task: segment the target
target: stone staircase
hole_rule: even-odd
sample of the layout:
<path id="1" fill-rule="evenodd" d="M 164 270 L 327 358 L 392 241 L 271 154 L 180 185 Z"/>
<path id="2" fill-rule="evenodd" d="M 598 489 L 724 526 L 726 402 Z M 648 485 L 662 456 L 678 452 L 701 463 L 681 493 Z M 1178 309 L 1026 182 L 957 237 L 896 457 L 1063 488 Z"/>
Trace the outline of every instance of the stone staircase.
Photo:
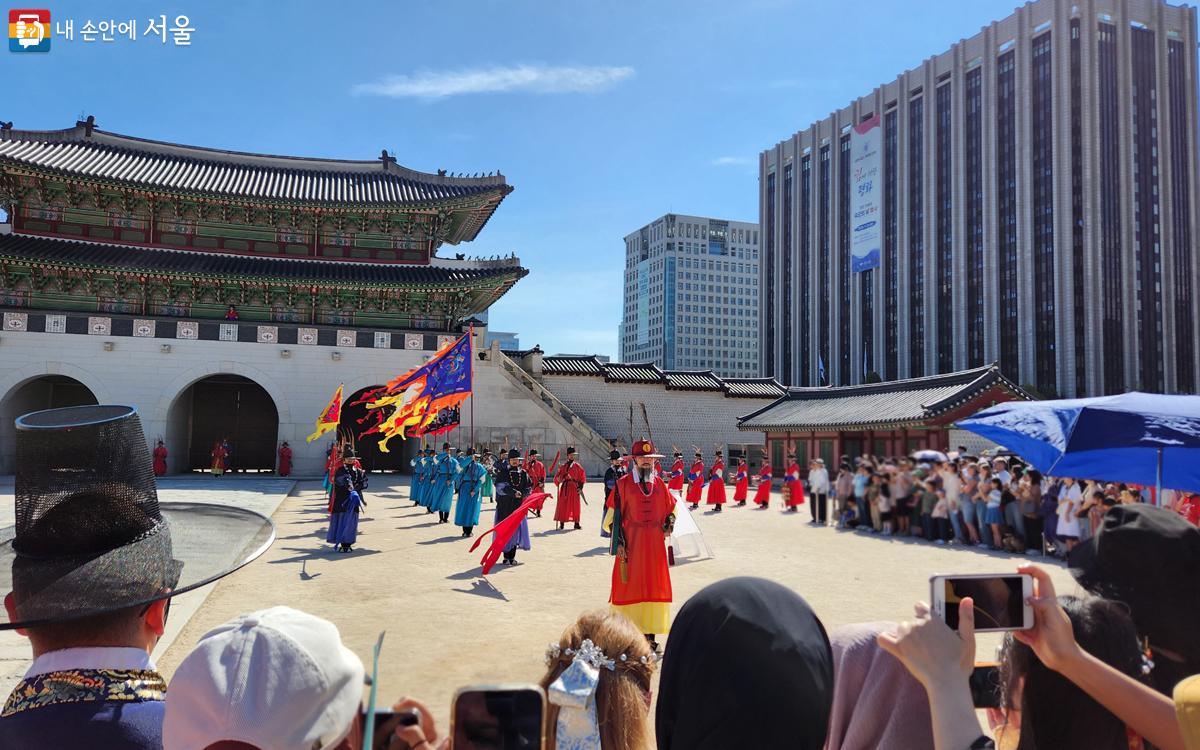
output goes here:
<path id="1" fill-rule="evenodd" d="M 586 458 L 585 465 L 608 467 L 608 455 L 611 449 L 610 442 L 589 425 L 551 392 L 497 347 L 491 353 L 499 355 L 496 359 L 500 371 L 510 380 L 530 392 L 536 402 L 554 419 L 575 437 L 575 448 Z"/>

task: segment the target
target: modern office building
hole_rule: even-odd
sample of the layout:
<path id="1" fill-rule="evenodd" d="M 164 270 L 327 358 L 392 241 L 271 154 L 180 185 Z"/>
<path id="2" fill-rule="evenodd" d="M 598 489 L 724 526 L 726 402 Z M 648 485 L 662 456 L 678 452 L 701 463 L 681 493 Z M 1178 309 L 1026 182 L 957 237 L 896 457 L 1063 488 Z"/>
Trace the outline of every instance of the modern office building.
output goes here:
<path id="1" fill-rule="evenodd" d="M 763 229 L 762 374 L 792 385 L 856 385 L 875 372 L 887 381 L 973 369 L 995 361 L 1010 380 L 1066 396 L 1131 391 L 1196 392 L 1200 367 L 1197 238 L 1197 9 L 1150 0 L 1036 0 L 766 151 L 760 156 L 760 219 Z M 881 131 L 880 266 L 854 274 L 850 267 L 850 131 L 879 117 Z"/>
<path id="2" fill-rule="evenodd" d="M 652 363 L 669 370 L 710 370 L 719 375 L 733 377 L 756 377 L 759 370 L 759 224 L 673 214 L 667 214 L 625 237 L 626 253 L 623 314 L 620 333 L 620 361 L 630 363 Z"/>

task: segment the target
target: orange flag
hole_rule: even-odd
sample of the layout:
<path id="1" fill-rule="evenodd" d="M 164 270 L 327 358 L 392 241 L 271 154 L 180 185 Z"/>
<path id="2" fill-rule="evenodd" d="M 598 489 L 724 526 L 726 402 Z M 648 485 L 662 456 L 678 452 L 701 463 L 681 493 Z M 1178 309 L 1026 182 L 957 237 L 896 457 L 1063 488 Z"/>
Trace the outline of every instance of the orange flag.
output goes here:
<path id="1" fill-rule="evenodd" d="M 336 428 L 340 421 L 344 384 L 339 384 L 335 393 L 316 421 L 316 431 L 307 437 L 307 442 L 312 442 L 327 432 Z"/>

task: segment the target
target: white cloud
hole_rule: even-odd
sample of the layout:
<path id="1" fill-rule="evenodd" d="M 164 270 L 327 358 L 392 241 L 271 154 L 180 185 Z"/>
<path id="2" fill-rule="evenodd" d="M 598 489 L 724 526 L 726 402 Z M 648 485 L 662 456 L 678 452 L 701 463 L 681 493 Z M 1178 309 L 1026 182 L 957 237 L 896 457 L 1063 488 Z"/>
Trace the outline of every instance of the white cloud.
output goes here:
<path id="1" fill-rule="evenodd" d="M 604 90 L 632 76 L 635 69 L 625 66 L 552 66 L 522 65 L 473 68 L 448 71 L 422 70 L 412 74 L 389 76 L 373 83 L 356 84 L 352 89 L 353 93 L 401 98 L 409 97 L 431 99 L 470 94 L 522 92 L 546 94 L 563 93 L 590 93 Z"/>
<path id="2" fill-rule="evenodd" d="M 751 164 L 751 160 L 745 157 L 723 156 L 710 161 L 712 166 L 743 166 Z"/>

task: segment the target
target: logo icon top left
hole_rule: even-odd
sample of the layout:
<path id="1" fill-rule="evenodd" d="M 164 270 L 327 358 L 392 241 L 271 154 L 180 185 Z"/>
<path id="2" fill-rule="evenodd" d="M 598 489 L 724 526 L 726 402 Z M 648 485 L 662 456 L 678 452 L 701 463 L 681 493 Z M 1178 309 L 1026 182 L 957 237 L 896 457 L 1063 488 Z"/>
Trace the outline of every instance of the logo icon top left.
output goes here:
<path id="1" fill-rule="evenodd" d="M 9 46 L 11 52 L 28 53 L 44 53 L 50 50 L 52 34 L 50 11 L 46 9 L 10 9 L 9 14 Z"/>

